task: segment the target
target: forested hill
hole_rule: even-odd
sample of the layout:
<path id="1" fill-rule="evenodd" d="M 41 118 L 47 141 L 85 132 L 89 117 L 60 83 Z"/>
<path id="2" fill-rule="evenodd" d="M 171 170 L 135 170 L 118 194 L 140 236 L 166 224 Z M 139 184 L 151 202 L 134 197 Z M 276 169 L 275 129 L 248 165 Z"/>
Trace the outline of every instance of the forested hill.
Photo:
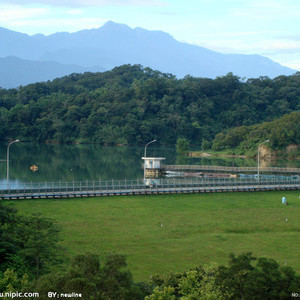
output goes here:
<path id="1" fill-rule="evenodd" d="M 216 135 L 212 145 L 213 150 L 222 150 L 231 149 L 237 154 L 257 154 L 257 145 L 264 141 L 269 140 L 268 147 L 274 150 L 285 150 L 288 146 L 290 154 L 298 149 L 300 145 L 300 111 L 296 111 L 270 122 L 266 122 L 250 126 L 242 126 L 227 130 L 227 132 L 222 132 Z"/>
<path id="2" fill-rule="evenodd" d="M 162 144 L 175 144 L 177 137 L 185 137 L 195 144 L 201 144 L 202 140 L 213 140 L 216 134 L 228 128 L 245 125 L 250 125 L 269 121 L 300 109 L 300 73 L 290 76 L 281 76 L 271 80 L 265 77 L 244 81 L 230 73 L 225 76 L 214 79 L 187 77 L 178 80 L 172 74 L 166 74 L 136 65 L 124 65 L 107 72 L 97 73 L 73 74 L 50 82 L 33 84 L 15 89 L 0 89 L 0 140 L 19 138 L 23 140 L 71 142 L 92 142 L 106 144 L 143 144 L 155 138 Z"/>

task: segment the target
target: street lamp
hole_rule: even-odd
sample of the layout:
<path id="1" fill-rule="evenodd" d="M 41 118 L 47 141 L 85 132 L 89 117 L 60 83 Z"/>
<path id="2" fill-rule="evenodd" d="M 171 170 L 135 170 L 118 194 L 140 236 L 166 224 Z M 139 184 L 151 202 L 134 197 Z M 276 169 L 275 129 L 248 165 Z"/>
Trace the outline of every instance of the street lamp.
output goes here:
<path id="1" fill-rule="evenodd" d="M 147 146 L 152 143 L 156 142 L 158 140 L 154 139 L 156 140 L 153 140 L 149 142 L 145 145 L 144 154 L 144 182 L 145 180 L 145 176 L 146 162 L 146 156 Z"/>
<path id="2" fill-rule="evenodd" d="M 258 145 L 258 159 L 257 168 L 257 172 L 258 182 L 259 180 L 259 169 L 260 165 L 259 162 L 260 164 L 259 157 L 259 153 L 260 153 L 259 149 L 262 144 L 267 143 L 270 141 L 268 140 L 267 140 L 263 142 Z"/>
<path id="3" fill-rule="evenodd" d="M 7 149 L 7 187 L 9 184 L 9 150 L 10 146 L 14 143 L 21 142 L 19 141 L 21 140 L 17 139 L 13 141 L 8 144 Z"/>
<path id="4" fill-rule="evenodd" d="M 152 143 L 156 142 L 157 140 L 156 139 L 154 140 L 149 142 L 145 145 L 144 156 L 146 159 L 146 154 L 147 146 Z"/>

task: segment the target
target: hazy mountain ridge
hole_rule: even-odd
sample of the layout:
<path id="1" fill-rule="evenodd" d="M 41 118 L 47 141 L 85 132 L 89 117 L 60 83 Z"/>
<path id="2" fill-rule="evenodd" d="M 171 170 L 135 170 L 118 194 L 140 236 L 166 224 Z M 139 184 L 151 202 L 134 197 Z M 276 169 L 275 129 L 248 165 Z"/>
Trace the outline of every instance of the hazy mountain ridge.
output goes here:
<path id="1" fill-rule="evenodd" d="M 6 29 L 0 27 L 0 57 L 13 56 L 28 60 L 47 62 L 51 61 L 56 63 L 81 66 L 85 70 L 93 71 L 92 66 L 98 66 L 100 70 L 112 68 L 124 64 L 138 64 L 181 77 L 188 75 L 214 78 L 231 72 L 238 76 L 250 78 L 264 76 L 275 77 L 281 75 L 290 75 L 296 72 L 265 57 L 257 55 L 223 54 L 199 46 L 178 42 L 170 34 L 160 31 L 151 31 L 140 28 L 132 29 L 128 26 L 110 21 L 98 29 L 82 30 L 74 33 L 60 32 L 47 36 L 40 34 L 31 36 Z M 45 68 L 41 77 L 33 77 L 38 81 L 45 80 L 47 73 Z M 14 71 L 21 76 L 22 71 L 17 64 Z M 15 86 L 22 84 L 20 80 L 15 80 Z M 27 69 L 29 76 L 31 71 L 28 62 Z M 0 77 L 0 83 L 5 81 Z M 3 70 L 5 65 L 0 65 Z M 50 75 L 48 79 L 53 79 Z"/>
<path id="2" fill-rule="evenodd" d="M 21 85 L 25 85 L 36 82 L 52 80 L 53 79 L 74 73 L 83 73 L 89 71 L 103 71 L 103 68 L 92 67 L 88 68 L 77 65 L 67 65 L 51 61 L 35 61 L 22 59 L 12 56 L 8 56 L 10 57 L 0 58 L 0 87 L 13 88 Z"/>

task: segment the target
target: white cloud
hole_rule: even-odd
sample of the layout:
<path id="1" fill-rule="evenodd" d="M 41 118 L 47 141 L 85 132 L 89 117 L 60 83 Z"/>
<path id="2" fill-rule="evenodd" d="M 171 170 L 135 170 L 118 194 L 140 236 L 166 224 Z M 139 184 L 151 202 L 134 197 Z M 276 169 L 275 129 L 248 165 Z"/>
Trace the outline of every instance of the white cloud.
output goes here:
<path id="1" fill-rule="evenodd" d="M 20 20 L 28 19 L 37 17 L 41 17 L 48 14 L 49 10 L 45 8 L 35 8 L 23 7 L 15 5 L 0 5 L 0 23 L 13 24 L 15 21 Z"/>
<path id="2" fill-rule="evenodd" d="M 281 39 L 271 38 L 267 30 L 265 34 L 260 36 L 260 32 L 242 32 L 217 34 L 213 36 L 201 36 L 196 44 L 200 46 L 204 47 L 223 53 L 230 53 L 253 54 L 258 54 L 266 56 L 270 56 L 288 54 L 300 54 L 300 41 L 296 41 Z"/>
<path id="3" fill-rule="evenodd" d="M 90 29 L 99 28 L 103 24 L 108 21 L 108 19 L 98 18 L 73 18 L 69 19 L 63 18 L 42 18 L 44 19 L 32 20 L 21 20 L 14 22 L 15 26 L 22 27 L 33 28 L 37 28 L 45 34 L 51 34 L 60 31 L 62 27 L 64 32 L 74 32 L 79 31 L 83 29 Z M 56 28 L 61 28 L 57 30 L 53 30 L 53 24 L 55 24 Z M 48 28 L 52 28 L 51 32 Z"/>
<path id="4" fill-rule="evenodd" d="M 82 11 L 84 10 L 79 9 L 71 9 L 65 12 L 70 15 L 77 15 L 85 13 Z"/>
<path id="5" fill-rule="evenodd" d="M 165 5 L 165 3 L 160 0 L 8 0 L 0 0 L 0 3 L 25 5 L 32 4 L 40 4 L 61 7 L 78 7 L 99 6 L 129 6 L 127 5 L 140 6 Z"/>
<path id="6" fill-rule="evenodd" d="M 285 63 L 286 66 L 296 70 L 300 71 L 300 60 L 291 60 L 293 61 L 289 61 Z"/>
<path id="7" fill-rule="evenodd" d="M 73 9 L 69 10 L 61 9 L 60 10 L 42 7 L 29 7 L 18 5 L 0 5 L 0 26 L 21 32 L 25 32 L 29 34 L 34 34 L 38 33 L 51 34 L 58 31 L 67 31 L 72 32 L 84 29 L 98 28 L 103 24 L 108 21 L 108 19 L 99 17 L 88 17 L 83 15 L 84 11 L 79 9 Z"/>
<path id="8" fill-rule="evenodd" d="M 266 54 L 270 54 L 279 53 L 283 54 L 284 53 L 300 53 L 300 40 L 299 42 L 295 41 L 289 41 L 279 40 L 275 40 L 277 41 L 273 41 L 269 42 L 262 47 L 262 52 Z"/>
<path id="9" fill-rule="evenodd" d="M 254 20 L 261 20 L 265 22 L 272 20 L 277 21 L 281 19 L 288 19 L 300 17 L 300 5 L 299 1 L 289 0 L 282 1 L 280 0 L 252 0 L 247 2 L 245 6 L 241 8 L 231 8 L 232 16 L 240 17 Z"/>
<path id="10" fill-rule="evenodd" d="M 289 40 L 296 41 L 300 41 L 300 35 L 284 35 L 282 36 L 277 37 L 279 38 Z"/>

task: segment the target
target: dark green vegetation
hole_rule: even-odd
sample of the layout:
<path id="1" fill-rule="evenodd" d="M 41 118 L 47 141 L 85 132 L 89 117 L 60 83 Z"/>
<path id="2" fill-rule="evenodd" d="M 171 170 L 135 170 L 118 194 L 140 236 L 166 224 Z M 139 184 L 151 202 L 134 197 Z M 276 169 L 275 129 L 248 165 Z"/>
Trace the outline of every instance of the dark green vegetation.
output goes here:
<path id="1" fill-rule="evenodd" d="M 11 207 L 0 205 L 0 292 L 19 291 L 23 289 L 29 288 L 30 283 L 50 271 L 61 262 L 62 255 L 63 251 L 58 243 L 60 229 L 53 220 L 43 217 L 39 214 L 35 214 L 30 216 L 17 215 L 17 211 Z"/>
<path id="2" fill-rule="evenodd" d="M 61 142 L 92 142 L 104 144 L 132 144 L 143 143 L 155 139 L 164 144 L 175 144 L 178 137 L 186 138 L 193 144 L 200 145 L 204 140 L 206 149 L 216 134 L 224 130 L 239 126 L 246 126 L 273 120 L 300 109 L 300 73 L 290 76 L 280 76 L 272 80 L 265 77 L 244 81 L 230 73 L 226 76 L 214 79 L 186 77 L 179 80 L 170 74 L 166 74 L 136 65 L 125 65 L 108 72 L 98 73 L 73 74 L 51 82 L 31 84 L 17 89 L 0 90 L 0 139 L 15 138 L 38 141 L 55 140 Z"/>
<path id="3" fill-rule="evenodd" d="M 236 257 L 231 253 L 228 266 L 211 263 L 203 266 L 199 265 L 181 273 L 170 273 L 166 276 L 153 275 L 148 283 L 135 283 L 129 270 L 123 269 L 127 266 L 125 257 L 121 255 L 108 255 L 103 266 L 99 263 L 99 257 L 91 254 L 76 255 L 67 271 L 54 272 L 44 276 L 32 284 L 32 288 L 41 295 L 45 300 L 49 291 L 54 290 L 59 293 L 70 294 L 71 290 L 81 294 L 83 299 L 139 300 L 190 299 L 213 299 L 217 300 L 238 299 L 289 299 L 300 287 L 300 278 L 291 267 L 285 266 L 281 267 L 275 260 L 266 258 L 256 258 L 250 253 L 245 253 Z"/>
<path id="4" fill-rule="evenodd" d="M 184 138 L 178 138 L 176 144 L 176 152 L 180 154 L 184 154 L 188 150 L 189 146 L 189 141 Z"/>
<path id="5" fill-rule="evenodd" d="M 122 255 L 108 255 L 102 265 L 97 255 L 86 253 L 88 254 L 75 256 L 65 270 L 57 270 L 41 277 L 29 283 L 24 277 L 20 280 L 14 275 L 14 271 L 9 269 L 0 276 L 0 294 L 6 292 L 35 290 L 39 295 L 39 299 L 49 299 L 49 291 L 57 291 L 51 293 L 51 297 L 58 298 L 66 297 L 74 299 L 79 298 L 85 300 L 141 300 L 210 299 L 220 300 L 235 299 L 290 299 L 300 287 L 300 276 L 290 267 L 285 266 L 281 267 L 275 260 L 266 258 L 256 258 L 250 253 L 245 253 L 238 256 L 231 255 L 227 266 L 211 263 L 203 266 L 199 265 L 181 273 L 170 273 L 166 276 L 153 275 L 149 282 L 134 283 L 130 272 L 126 268 L 126 258 Z M 16 286 L 17 281 L 22 281 L 22 285 Z"/>
<path id="6" fill-rule="evenodd" d="M 66 270 L 53 272 L 41 277 L 41 278 L 32 284 L 32 289 L 39 292 L 42 299 L 48 299 L 48 291 L 56 291 L 59 295 L 62 293 L 67 295 L 76 292 L 81 294 L 80 299 L 100 300 L 104 299 L 117 300 L 135 300 L 144 299 L 151 291 L 151 287 L 144 283 L 135 284 L 133 280 L 130 271 L 125 269 L 127 265 L 125 256 L 114 254 L 107 255 L 106 259 L 100 263 L 98 255 L 88 253 L 84 255 L 78 255 L 73 258 Z M 71 299 L 77 299 L 75 297 Z"/>
<path id="7" fill-rule="evenodd" d="M 238 299 L 290 299 L 295 290 L 299 289 L 300 283 L 300 276 L 296 275 L 292 268 L 288 267 L 280 267 L 276 261 L 272 259 L 253 257 L 251 253 L 245 253 L 235 257 L 231 253 L 228 266 L 219 266 L 213 263 L 207 265 L 195 267 L 186 272 L 180 273 L 172 273 L 165 277 L 153 276 L 152 281 L 155 287 L 154 292 L 151 296 L 145 298 L 146 300 L 165 299 L 213 299 L 217 300 Z"/>
<path id="8" fill-rule="evenodd" d="M 81 292 L 84 299 L 238 299 L 287 299 L 300 288 L 300 277 L 295 272 L 300 270 L 300 262 L 298 257 L 300 224 L 299 219 L 300 205 L 298 192 L 262 192 L 260 193 L 230 193 L 222 194 L 116 197 L 56 200 L 39 200 L 5 201 L 6 206 L 0 205 L 1 229 L 1 256 L 0 291 L 33 290 L 39 292 L 42 299 L 47 299 L 47 293 L 52 290 L 61 293 Z M 59 266 L 56 254 L 62 246 L 65 250 Z M 284 194 L 290 205 L 281 205 L 281 198 Z M 136 279 L 145 281 L 138 283 L 134 281 L 130 271 L 132 271 Z M 238 256 L 231 255 L 228 263 L 228 255 L 231 251 Z M 16 215 L 15 207 L 23 214 Z M 35 215 L 31 213 L 42 213 L 43 217 Z M 128 271 L 126 260 L 124 255 L 128 255 Z M 60 242 L 57 237 L 61 227 Z M 38 260 L 45 262 L 37 266 Z M 40 259 L 30 260 L 34 257 Z M 110 254 L 116 252 L 121 254 Z"/>
<path id="9" fill-rule="evenodd" d="M 16 214 L 16 210 L 12 208 L 0 205 L 0 238 L 0 260 L 1 262 L 0 271 L 4 271 L 8 268 L 16 269 L 19 275 L 24 275 L 25 273 L 32 278 L 37 278 L 42 274 L 48 271 L 51 266 L 59 262 L 59 255 L 61 248 L 57 243 L 59 239 L 58 235 L 59 231 L 59 227 L 50 219 L 42 217 L 38 214 L 33 215 L 29 217 L 21 216 Z"/>
<path id="10" fill-rule="evenodd" d="M 249 154 L 257 153 L 257 144 L 265 140 L 269 139 L 270 141 L 268 145 L 273 149 L 285 151 L 287 145 L 300 145 L 300 111 L 297 111 L 270 122 L 266 122 L 257 125 L 237 127 L 226 132 L 218 133 L 213 141 L 212 150 L 220 150 L 231 149 L 237 154 L 251 153 Z"/>

